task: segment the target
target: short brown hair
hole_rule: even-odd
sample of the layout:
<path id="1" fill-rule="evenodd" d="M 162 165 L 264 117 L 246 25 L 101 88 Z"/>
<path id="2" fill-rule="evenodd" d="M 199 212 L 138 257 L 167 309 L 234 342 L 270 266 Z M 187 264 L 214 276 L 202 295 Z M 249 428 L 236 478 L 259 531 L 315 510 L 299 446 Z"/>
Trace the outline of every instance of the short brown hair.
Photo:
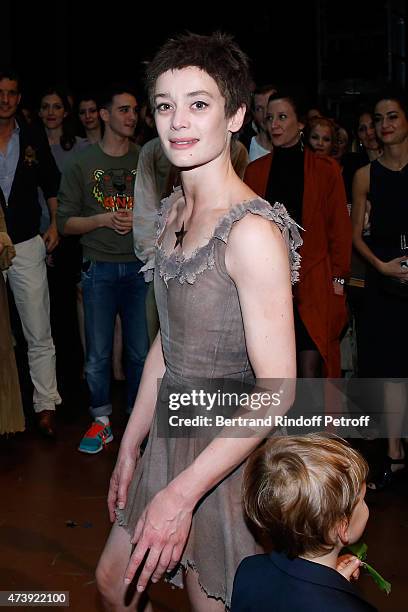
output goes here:
<path id="1" fill-rule="evenodd" d="M 225 100 L 225 114 L 227 118 L 232 117 L 242 105 L 249 105 L 251 83 L 248 58 L 236 43 L 230 35 L 218 32 L 208 35 L 202 35 L 191 33 L 186 33 L 170 39 L 161 47 L 147 68 L 147 86 L 149 98 L 152 109 L 154 109 L 154 90 L 157 79 L 162 74 L 170 70 L 179 70 L 190 66 L 200 68 L 213 78 Z"/>
<path id="2" fill-rule="evenodd" d="M 271 537 L 275 550 L 286 553 L 291 559 L 306 553 L 315 556 L 327 553 L 335 546 L 331 536 L 332 529 L 343 519 L 349 520 L 356 505 L 368 472 L 368 465 L 361 455 L 342 439 L 315 434 L 296 437 L 292 436 L 273 437 L 253 453 L 248 460 L 244 473 L 243 486 L 243 500 L 246 513 L 255 524 L 268 532 Z"/>

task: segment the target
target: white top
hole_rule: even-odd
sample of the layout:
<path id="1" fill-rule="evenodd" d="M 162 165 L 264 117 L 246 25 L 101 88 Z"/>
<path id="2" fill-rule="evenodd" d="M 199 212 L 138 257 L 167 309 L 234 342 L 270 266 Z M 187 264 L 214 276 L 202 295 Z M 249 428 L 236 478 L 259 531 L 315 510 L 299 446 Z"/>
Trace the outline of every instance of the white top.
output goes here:
<path id="1" fill-rule="evenodd" d="M 259 158 L 271 152 L 260 145 L 259 145 L 256 139 L 256 136 L 253 136 L 250 143 L 249 154 L 249 158 L 250 162 L 254 161 Z"/>

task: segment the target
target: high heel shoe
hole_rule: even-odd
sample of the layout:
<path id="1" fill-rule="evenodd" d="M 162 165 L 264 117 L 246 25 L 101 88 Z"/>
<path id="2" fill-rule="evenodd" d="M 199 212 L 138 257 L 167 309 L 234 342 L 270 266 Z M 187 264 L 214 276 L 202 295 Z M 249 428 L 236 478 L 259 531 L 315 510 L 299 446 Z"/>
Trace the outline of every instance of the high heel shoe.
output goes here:
<path id="1" fill-rule="evenodd" d="M 382 466 L 378 473 L 377 477 L 367 483 L 367 488 L 376 491 L 380 491 L 390 487 L 393 484 L 400 478 L 405 475 L 407 466 L 405 457 L 400 459 L 393 459 L 386 455 Z M 400 469 L 395 470 L 391 469 L 393 465 L 402 465 Z"/>

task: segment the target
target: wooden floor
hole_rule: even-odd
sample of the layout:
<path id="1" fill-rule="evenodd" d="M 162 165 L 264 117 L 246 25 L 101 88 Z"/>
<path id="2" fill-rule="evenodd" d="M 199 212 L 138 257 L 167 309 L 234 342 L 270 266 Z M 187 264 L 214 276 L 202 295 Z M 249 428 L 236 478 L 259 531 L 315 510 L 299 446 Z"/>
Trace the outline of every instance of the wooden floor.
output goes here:
<path id="1" fill-rule="evenodd" d="M 84 401 L 78 400 L 75 406 L 66 406 L 58 417 L 58 438 L 55 442 L 43 440 L 30 423 L 27 432 L 8 438 L 0 438 L 1 501 L 0 512 L 0 590 L 61 590 L 70 592 L 70 609 L 76 612 L 100 610 L 95 587 L 94 570 L 110 527 L 106 507 L 106 496 L 109 477 L 114 464 L 125 419 L 120 413 L 122 389 L 118 386 L 113 426 L 115 439 L 101 454 L 90 456 L 77 452 L 77 445 L 88 424 L 88 417 Z M 369 548 L 369 560 L 392 584 L 392 594 L 388 597 L 382 594 L 367 575 L 360 579 L 359 586 L 367 599 L 382 612 L 394 612 L 407 610 L 408 576 L 406 553 L 408 549 L 408 482 L 402 482 L 398 486 L 369 500 L 371 514 L 365 538 Z M 188 612 L 189 608 L 184 593 L 162 585 L 156 585 L 151 593 L 156 611 Z"/>

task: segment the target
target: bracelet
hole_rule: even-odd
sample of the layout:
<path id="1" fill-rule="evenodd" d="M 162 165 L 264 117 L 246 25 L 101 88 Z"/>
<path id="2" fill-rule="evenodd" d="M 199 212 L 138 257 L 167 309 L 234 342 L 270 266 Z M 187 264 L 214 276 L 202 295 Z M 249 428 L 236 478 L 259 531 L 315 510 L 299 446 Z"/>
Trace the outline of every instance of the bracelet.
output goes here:
<path id="1" fill-rule="evenodd" d="M 345 279 L 342 277 L 333 277 L 333 282 L 335 282 L 341 285 L 344 285 L 345 283 Z"/>

